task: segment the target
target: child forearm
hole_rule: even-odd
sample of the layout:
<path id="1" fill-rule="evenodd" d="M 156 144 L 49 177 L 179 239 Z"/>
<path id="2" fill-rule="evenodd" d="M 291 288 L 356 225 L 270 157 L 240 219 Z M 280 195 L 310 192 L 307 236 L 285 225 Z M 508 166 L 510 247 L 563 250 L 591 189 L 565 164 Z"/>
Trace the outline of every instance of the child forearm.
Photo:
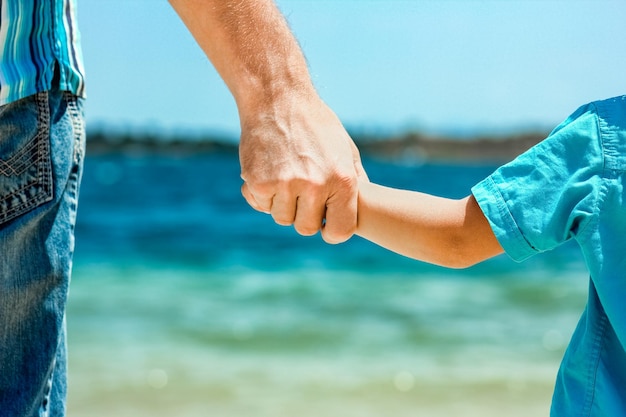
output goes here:
<path id="1" fill-rule="evenodd" d="M 447 199 L 417 192 L 394 189 L 364 182 L 360 186 L 359 193 L 357 234 L 381 246 L 406 256 L 423 261 L 448 267 L 457 268 L 466 267 L 501 253 L 502 250 L 481 210 L 472 196 L 459 200 Z"/>

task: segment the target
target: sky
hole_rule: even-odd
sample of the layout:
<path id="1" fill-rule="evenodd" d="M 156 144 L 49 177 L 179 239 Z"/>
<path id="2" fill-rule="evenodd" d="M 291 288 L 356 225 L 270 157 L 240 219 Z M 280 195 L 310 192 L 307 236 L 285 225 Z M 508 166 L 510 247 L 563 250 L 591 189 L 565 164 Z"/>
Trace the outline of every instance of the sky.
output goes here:
<path id="1" fill-rule="evenodd" d="M 416 130 L 431 132 L 478 132 L 553 128 L 583 103 L 626 93 L 626 3 L 621 0 L 413 0 L 277 0 L 277 4 L 286 17 L 305 54 L 316 89 L 349 129 L 376 133 Z M 215 132 L 238 137 L 239 125 L 236 106 L 226 87 L 166 0 L 77 0 L 87 77 L 87 121 L 90 127 L 144 130 L 167 134 L 173 132 Z"/>

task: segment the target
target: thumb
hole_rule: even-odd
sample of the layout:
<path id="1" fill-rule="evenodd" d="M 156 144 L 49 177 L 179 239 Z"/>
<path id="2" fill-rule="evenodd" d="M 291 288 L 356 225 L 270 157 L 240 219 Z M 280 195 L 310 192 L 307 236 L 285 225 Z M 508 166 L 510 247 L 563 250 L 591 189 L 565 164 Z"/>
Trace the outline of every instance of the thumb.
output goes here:
<path id="1" fill-rule="evenodd" d="M 354 166 L 358 180 L 361 181 L 369 182 L 369 179 L 360 159 L 359 157 L 359 159 L 354 161 Z"/>
<path id="2" fill-rule="evenodd" d="M 341 243 L 347 240 L 353 235 L 356 230 L 357 222 L 357 207 L 358 195 L 356 182 L 352 186 L 341 190 L 327 201 L 326 206 L 325 221 L 321 231 L 322 238 L 326 243 L 333 244 Z"/>
<path id="3" fill-rule="evenodd" d="M 351 140 L 351 145 L 353 157 L 353 161 L 354 167 L 356 174 L 358 180 L 370 182 L 368 176 L 362 164 L 362 159 L 361 161 L 360 153 L 355 143 Z"/>

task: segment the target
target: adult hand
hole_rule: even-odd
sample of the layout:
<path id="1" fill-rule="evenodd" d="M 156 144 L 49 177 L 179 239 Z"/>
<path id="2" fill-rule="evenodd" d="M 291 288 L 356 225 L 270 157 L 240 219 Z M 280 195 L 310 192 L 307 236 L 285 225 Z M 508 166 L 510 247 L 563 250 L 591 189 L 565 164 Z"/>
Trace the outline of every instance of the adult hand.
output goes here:
<path id="1" fill-rule="evenodd" d="M 348 239 L 354 234 L 357 224 L 357 179 L 368 179 L 362 167 L 358 150 L 334 113 L 317 97 L 300 97 L 295 93 L 271 104 L 268 110 L 242 117 L 242 132 L 240 146 L 241 175 L 243 180 L 242 193 L 248 203 L 258 211 L 271 214 L 276 223 L 283 225 L 292 225 L 300 235 L 312 235 L 321 230 L 323 239 L 328 243 L 339 243 Z"/>
<path id="2" fill-rule="evenodd" d="M 240 151 L 243 185 L 242 192 L 249 204 L 257 210 L 271 214 L 278 224 L 292 225 L 302 235 L 312 235 L 321 229 L 324 240 L 330 243 L 338 243 L 346 240 L 355 232 L 357 221 L 357 177 L 364 175 L 357 149 L 337 118 L 318 96 L 313 87 L 304 56 L 286 21 L 273 0 L 169 0 L 231 91 L 238 107 L 242 130 Z"/>

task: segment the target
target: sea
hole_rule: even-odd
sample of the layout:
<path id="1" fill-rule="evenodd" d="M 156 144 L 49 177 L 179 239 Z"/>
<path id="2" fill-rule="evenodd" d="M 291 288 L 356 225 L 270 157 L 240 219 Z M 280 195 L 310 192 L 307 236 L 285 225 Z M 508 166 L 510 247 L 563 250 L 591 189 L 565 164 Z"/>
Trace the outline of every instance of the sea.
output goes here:
<path id="1" fill-rule="evenodd" d="M 588 277 L 579 249 L 571 243 L 518 264 L 503 255 L 465 270 L 450 270 L 404 258 L 357 237 L 338 245 L 327 245 L 319 236 L 301 237 L 292 228 L 276 225 L 269 216 L 250 209 L 241 195 L 237 153 L 222 151 L 195 155 L 142 153 L 95 154 L 86 159 L 76 231 L 76 248 L 67 317 L 69 349 L 69 416 L 286 417 L 548 416 L 553 386 L 560 361 L 586 301 Z M 497 164 L 427 162 L 418 160 L 386 161 L 364 156 L 364 164 L 372 182 L 454 198 L 468 195 L 470 187 L 491 173 Z"/>

